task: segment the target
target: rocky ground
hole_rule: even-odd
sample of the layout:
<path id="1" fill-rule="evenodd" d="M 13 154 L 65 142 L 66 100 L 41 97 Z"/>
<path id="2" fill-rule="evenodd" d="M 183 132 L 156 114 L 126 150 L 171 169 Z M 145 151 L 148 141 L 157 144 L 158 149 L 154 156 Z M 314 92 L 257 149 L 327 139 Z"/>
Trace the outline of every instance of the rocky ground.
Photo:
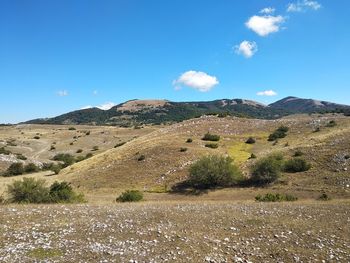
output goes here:
<path id="1" fill-rule="evenodd" d="M 264 203 L 244 202 L 240 203 L 218 202 L 189 202 L 171 203 L 159 202 L 134 204 L 96 205 L 30 205 L 22 206 L 8 205 L 0 206 L 0 262 L 350 262 L 350 201 L 333 201 L 325 202 L 316 201 L 288 203 Z"/>

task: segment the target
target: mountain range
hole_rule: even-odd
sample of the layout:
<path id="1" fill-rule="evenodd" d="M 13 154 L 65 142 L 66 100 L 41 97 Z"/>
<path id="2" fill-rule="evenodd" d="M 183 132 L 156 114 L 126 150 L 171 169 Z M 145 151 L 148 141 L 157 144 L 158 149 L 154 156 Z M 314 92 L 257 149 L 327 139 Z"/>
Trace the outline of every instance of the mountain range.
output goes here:
<path id="1" fill-rule="evenodd" d="M 135 126 L 145 124 L 157 124 L 177 122 L 198 117 L 202 115 L 210 115 L 217 114 L 222 117 L 228 115 L 240 117 L 267 119 L 275 119 L 292 114 L 305 113 L 319 113 L 336 112 L 350 115 L 350 106 L 330 102 L 311 99 L 304 99 L 290 96 L 270 104 L 266 105 L 251 100 L 239 99 L 223 99 L 210 101 L 188 102 L 174 102 L 166 100 L 131 100 L 115 106 L 108 110 L 104 110 L 97 108 L 82 109 L 51 118 L 44 118 L 36 119 L 25 122 L 27 124 L 83 124 L 106 125 L 112 125 L 124 127 Z"/>

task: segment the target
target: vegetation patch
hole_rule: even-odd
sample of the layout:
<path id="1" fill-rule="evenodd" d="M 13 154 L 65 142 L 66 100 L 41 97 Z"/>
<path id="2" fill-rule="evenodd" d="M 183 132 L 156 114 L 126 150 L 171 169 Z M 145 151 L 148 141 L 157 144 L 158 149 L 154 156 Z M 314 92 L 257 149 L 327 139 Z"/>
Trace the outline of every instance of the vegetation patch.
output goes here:
<path id="1" fill-rule="evenodd" d="M 246 141 L 247 144 L 253 144 L 257 141 L 252 137 L 249 137 Z"/>
<path id="2" fill-rule="evenodd" d="M 255 200 L 261 202 L 275 202 L 290 201 L 294 201 L 298 200 L 298 198 L 292 195 L 286 194 L 278 194 L 280 193 L 275 194 L 271 193 L 268 193 L 264 195 L 259 195 L 255 197 Z"/>
<path id="3" fill-rule="evenodd" d="M 9 155 L 11 154 L 11 151 L 7 150 L 3 147 L 0 147 L 0 154 Z"/>
<path id="4" fill-rule="evenodd" d="M 253 166 L 251 170 L 251 181 L 256 184 L 268 184 L 273 182 L 277 180 L 280 176 L 283 165 L 283 156 L 280 154 L 273 154 L 269 156 L 261 159 L 256 162 Z"/>
<path id="5" fill-rule="evenodd" d="M 297 158 L 291 159 L 286 161 L 284 165 L 284 171 L 287 172 L 292 173 L 303 172 L 308 170 L 311 168 L 311 164 L 310 164 L 305 160 L 299 157 Z"/>
<path id="6" fill-rule="evenodd" d="M 204 145 L 206 146 L 205 147 L 214 149 L 218 148 L 218 144 L 216 143 L 208 143 Z"/>
<path id="7" fill-rule="evenodd" d="M 186 141 L 186 143 L 192 143 L 193 141 L 193 139 L 192 138 L 188 138 Z"/>
<path id="8" fill-rule="evenodd" d="M 273 132 L 273 133 L 269 135 L 268 141 L 276 141 L 277 139 L 284 138 L 287 136 L 287 132 L 289 131 L 289 128 L 285 126 L 281 126 L 277 129 Z"/>
<path id="9" fill-rule="evenodd" d="M 252 145 L 251 144 L 247 144 L 241 141 L 237 141 L 236 143 L 235 141 L 229 149 L 228 152 L 230 156 L 230 157 L 234 159 L 236 163 L 241 164 L 247 161 L 251 156 Z"/>
<path id="10" fill-rule="evenodd" d="M 330 196 L 325 193 L 322 193 L 318 198 L 317 200 L 323 201 L 327 201 L 331 200 Z"/>
<path id="11" fill-rule="evenodd" d="M 218 141 L 220 140 L 220 136 L 219 135 L 211 134 L 208 132 L 202 137 L 202 140 L 207 141 Z"/>
<path id="12" fill-rule="evenodd" d="M 47 249 L 41 248 L 37 248 L 30 251 L 29 251 L 27 255 L 32 258 L 34 258 L 39 260 L 43 260 L 51 258 L 59 257 L 63 255 L 62 251 L 58 249 L 46 248 Z"/>
<path id="13" fill-rule="evenodd" d="M 137 190 L 128 190 L 124 192 L 118 197 L 117 197 L 116 201 L 119 202 L 137 202 L 143 200 L 143 193 L 141 191 Z"/>

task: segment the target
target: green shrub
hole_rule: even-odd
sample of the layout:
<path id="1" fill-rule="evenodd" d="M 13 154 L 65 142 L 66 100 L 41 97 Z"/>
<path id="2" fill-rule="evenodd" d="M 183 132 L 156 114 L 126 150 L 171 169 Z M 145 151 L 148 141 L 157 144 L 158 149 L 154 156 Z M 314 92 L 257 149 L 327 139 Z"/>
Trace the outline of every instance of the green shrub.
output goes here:
<path id="1" fill-rule="evenodd" d="M 303 172 L 308 170 L 312 167 L 311 166 L 308 162 L 301 158 L 295 158 L 293 159 L 287 160 L 284 165 L 284 171 L 291 173 Z"/>
<path id="2" fill-rule="evenodd" d="M 91 132 L 89 131 L 88 131 L 84 134 L 87 136 L 89 136 Z"/>
<path id="3" fill-rule="evenodd" d="M 135 190 L 128 190 L 124 192 L 115 200 L 118 202 L 137 202 L 142 200 L 143 198 L 143 193 L 141 191 Z"/>
<path id="4" fill-rule="evenodd" d="M 318 198 L 318 200 L 323 201 L 328 201 L 332 199 L 325 193 L 322 193 Z"/>
<path id="5" fill-rule="evenodd" d="M 257 161 L 257 163 L 252 167 L 251 172 L 251 181 L 257 184 L 267 184 L 271 183 L 275 181 L 279 178 L 281 171 L 283 163 L 283 156 L 279 154 L 274 154 L 267 157 L 261 159 Z"/>
<path id="6" fill-rule="evenodd" d="M 186 143 L 192 143 L 193 141 L 193 139 L 192 138 L 188 138 L 186 141 Z"/>
<path id="7" fill-rule="evenodd" d="M 78 153 L 82 153 L 84 151 L 81 149 L 79 149 L 75 152 Z"/>
<path id="8" fill-rule="evenodd" d="M 9 155 L 11 154 L 11 151 L 7 150 L 3 147 L 1 147 L 0 150 L 0 154 Z"/>
<path id="9" fill-rule="evenodd" d="M 218 144 L 216 143 L 207 143 L 209 144 L 205 144 L 205 147 L 214 149 L 218 148 Z"/>
<path id="10" fill-rule="evenodd" d="M 39 140 L 40 138 L 40 136 L 34 136 L 33 139 Z"/>
<path id="11" fill-rule="evenodd" d="M 237 166 L 232 163 L 233 161 L 230 157 L 226 157 L 215 155 L 212 155 L 203 157 L 191 165 L 189 177 L 188 182 L 192 187 L 197 188 L 227 187 L 238 183 L 242 178 L 242 174 Z"/>
<path id="12" fill-rule="evenodd" d="M 218 135 L 211 134 L 208 132 L 203 136 L 202 140 L 207 141 L 218 141 L 220 140 L 220 136 Z"/>
<path id="13" fill-rule="evenodd" d="M 47 187 L 45 187 L 45 180 L 37 180 L 33 178 L 23 178 L 23 180 L 15 180 L 12 184 L 8 186 L 8 193 L 10 197 L 10 202 L 19 203 L 48 203 L 50 200 L 49 191 Z"/>
<path id="14" fill-rule="evenodd" d="M 80 162 L 86 159 L 85 156 L 80 156 L 82 155 L 78 156 L 75 158 L 75 162 Z"/>
<path id="15" fill-rule="evenodd" d="M 268 193 L 264 195 L 259 195 L 255 197 L 255 200 L 261 202 L 273 202 L 290 201 L 294 201 L 298 200 L 298 198 L 292 195 L 284 194 L 278 194 L 280 193 L 275 194 L 271 193 Z"/>
<path id="16" fill-rule="evenodd" d="M 86 153 L 85 159 L 88 159 L 92 157 L 94 155 L 92 153 L 88 153 L 87 155 Z"/>
<path id="17" fill-rule="evenodd" d="M 54 182 L 50 187 L 49 193 L 50 197 L 50 202 L 57 203 L 69 203 L 84 202 L 84 198 L 82 194 L 78 194 L 73 191 L 73 189 L 69 183 L 65 182 Z"/>
<path id="18" fill-rule="evenodd" d="M 283 138 L 287 136 L 287 132 L 289 131 L 289 128 L 285 126 L 280 126 L 279 128 L 275 130 L 272 134 L 269 135 L 268 141 L 274 141 L 280 138 Z"/>
<path id="19" fill-rule="evenodd" d="M 257 141 L 252 137 L 249 137 L 246 141 L 247 144 L 253 144 Z"/>
<path id="20" fill-rule="evenodd" d="M 70 128 L 67 130 L 73 131 L 71 130 L 76 130 L 76 128 L 74 127 L 69 127 Z"/>
<path id="21" fill-rule="evenodd" d="M 256 159 L 257 157 L 253 152 L 249 158 L 250 159 Z"/>
<path id="22" fill-rule="evenodd" d="M 5 176 L 11 176 L 22 175 L 24 172 L 24 168 L 23 163 L 17 162 L 19 163 L 12 163 L 7 170 L 4 175 Z"/>
<path id="23" fill-rule="evenodd" d="M 99 149 L 99 147 L 98 146 L 94 146 L 92 149 L 92 151 L 98 151 Z"/>
<path id="24" fill-rule="evenodd" d="M 188 148 L 182 147 L 181 149 L 180 147 L 180 152 L 185 152 L 189 149 Z"/>
<path id="25" fill-rule="evenodd" d="M 34 163 L 30 163 L 24 166 L 24 172 L 27 173 L 31 173 L 38 172 L 40 170 L 39 167 L 37 167 Z"/>
<path id="26" fill-rule="evenodd" d="M 45 180 L 30 178 L 23 178 L 23 180 L 16 180 L 9 186 L 7 191 L 10 197 L 9 201 L 15 203 L 68 203 L 83 202 L 84 200 L 83 195 L 75 193 L 69 183 L 65 182 L 58 183 L 58 182 L 53 183 L 49 188 L 45 186 Z"/>

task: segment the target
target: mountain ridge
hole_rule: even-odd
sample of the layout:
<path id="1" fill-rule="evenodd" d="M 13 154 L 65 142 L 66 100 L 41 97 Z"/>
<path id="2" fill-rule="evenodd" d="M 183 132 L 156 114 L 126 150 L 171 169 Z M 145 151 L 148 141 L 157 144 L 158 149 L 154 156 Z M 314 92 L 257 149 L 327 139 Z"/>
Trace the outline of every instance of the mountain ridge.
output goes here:
<path id="1" fill-rule="evenodd" d="M 96 107 L 69 112 L 52 118 L 45 118 L 30 120 L 23 123 L 28 124 L 82 124 L 105 125 L 112 125 L 124 127 L 136 126 L 146 124 L 157 124 L 177 122 L 205 115 L 217 114 L 222 117 L 229 115 L 241 117 L 264 119 L 277 119 L 288 115 L 300 113 L 314 113 L 337 112 L 350 113 L 350 106 L 346 105 L 312 99 L 305 99 L 291 96 L 282 99 L 267 105 L 252 100 L 242 99 L 221 99 L 210 101 L 173 102 L 165 99 L 131 100 L 119 104 L 107 110 L 100 109 Z"/>

